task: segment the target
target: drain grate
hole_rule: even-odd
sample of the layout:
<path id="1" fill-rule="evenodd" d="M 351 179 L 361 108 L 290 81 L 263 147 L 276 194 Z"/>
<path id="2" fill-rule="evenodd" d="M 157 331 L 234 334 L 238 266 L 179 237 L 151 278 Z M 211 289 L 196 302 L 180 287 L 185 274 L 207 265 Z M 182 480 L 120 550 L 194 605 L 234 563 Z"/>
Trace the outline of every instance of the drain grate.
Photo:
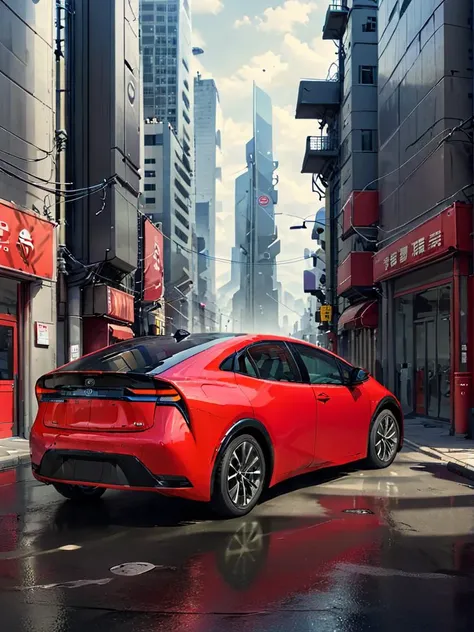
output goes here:
<path id="1" fill-rule="evenodd" d="M 374 512 L 368 509 L 346 509 L 342 511 L 344 513 L 360 515 L 365 515 L 369 514 L 370 515 L 374 515 Z"/>

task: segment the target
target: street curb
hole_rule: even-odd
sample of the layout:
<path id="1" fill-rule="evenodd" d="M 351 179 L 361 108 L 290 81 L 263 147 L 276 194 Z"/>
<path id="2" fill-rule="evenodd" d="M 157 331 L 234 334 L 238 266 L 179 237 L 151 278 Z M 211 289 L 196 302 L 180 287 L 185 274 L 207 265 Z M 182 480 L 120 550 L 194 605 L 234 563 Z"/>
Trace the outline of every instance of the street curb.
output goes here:
<path id="1" fill-rule="evenodd" d="M 447 467 L 448 471 L 466 478 L 470 480 L 474 480 L 474 469 L 470 467 L 465 465 L 461 465 L 455 462 L 448 462 Z"/>
<path id="2" fill-rule="evenodd" d="M 418 444 L 405 438 L 403 442 L 418 451 L 446 463 L 447 468 L 450 472 L 471 480 L 474 480 L 474 468 L 471 467 L 459 461 L 447 459 L 445 455 L 434 449 L 425 446 L 421 446 Z"/>
<path id="3" fill-rule="evenodd" d="M 30 455 L 27 453 L 20 455 L 16 455 L 0 459 L 0 472 L 7 470 L 12 469 L 22 464 L 30 462 Z"/>

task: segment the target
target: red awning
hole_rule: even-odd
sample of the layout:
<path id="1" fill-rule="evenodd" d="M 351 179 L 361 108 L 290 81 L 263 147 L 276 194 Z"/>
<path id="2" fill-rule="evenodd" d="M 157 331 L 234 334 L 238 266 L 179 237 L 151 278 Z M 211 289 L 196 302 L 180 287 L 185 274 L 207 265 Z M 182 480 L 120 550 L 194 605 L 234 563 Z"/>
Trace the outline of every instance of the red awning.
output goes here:
<path id="1" fill-rule="evenodd" d="M 367 301 L 348 307 L 339 318 L 338 327 L 339 330 L 364 328 L 378 328 L 378 301 Z"/>
<path id="2" fill-rule="evenodd" d="M 121 340 L 127 340 L 133 338 L 134 336 L 132 329 L 130 327 L 117 325 L 109 325 L 109 331 L 110 335 L 116 339 Z"/>

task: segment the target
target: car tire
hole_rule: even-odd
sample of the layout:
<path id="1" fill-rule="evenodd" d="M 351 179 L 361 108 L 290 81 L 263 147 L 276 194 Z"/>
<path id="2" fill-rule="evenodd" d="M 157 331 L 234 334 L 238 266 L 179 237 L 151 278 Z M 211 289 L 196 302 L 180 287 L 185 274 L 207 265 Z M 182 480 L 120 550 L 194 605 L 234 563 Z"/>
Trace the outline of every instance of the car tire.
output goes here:
<path id="1" fill-rule="evenodd" d="M 53 485 L 57 492 L 66 498 L 70 500 L 82 502 L 92 501 L 100 499 L 107 489 L 103 488 L 83 486 L 66 484 L 56 483 Z"/>
<path id="2" fill-rule="evenodd" d="M 371 469 L 383 469 L 389 467 L 393 462 L 398 452 L 400 443 L 400 425 L 394 413 L 389 409 L 382 409 L 376 416 L 371 425 L 369 436 L 367 464 Z"/>
<path id="3" fill-rule="evenodd" d="M 259 443 L 253 436 L 244 434 L 237 437 L 231 442 L 220 456 L 215 476 L 212 504 L 213 508 L 220 516 L 229 518 L 243 516 L 249 513 L 256 505 L 265 487 L 266 475 L 266 466 L 264 453 Z"/>

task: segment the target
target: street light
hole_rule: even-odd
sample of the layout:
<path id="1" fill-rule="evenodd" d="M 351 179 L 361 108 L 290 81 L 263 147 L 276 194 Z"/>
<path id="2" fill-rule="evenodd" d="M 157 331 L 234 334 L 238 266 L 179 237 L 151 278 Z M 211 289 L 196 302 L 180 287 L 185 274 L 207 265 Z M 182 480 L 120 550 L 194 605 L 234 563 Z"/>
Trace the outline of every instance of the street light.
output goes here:
<path id="1" fill-rule="evenodd" d="M 306 220 L 300 225 L 296 225 L 290 226 L 290 230 L 294 230 L 307 229 L 307 224 L 310 223 L 315 224 L 319 224 L 320 222 L 313 220 Z M 321 235 L 324 231 L 324 227 L 323 229 L 320 225 L 317 229 L 317 233 Z"/>

